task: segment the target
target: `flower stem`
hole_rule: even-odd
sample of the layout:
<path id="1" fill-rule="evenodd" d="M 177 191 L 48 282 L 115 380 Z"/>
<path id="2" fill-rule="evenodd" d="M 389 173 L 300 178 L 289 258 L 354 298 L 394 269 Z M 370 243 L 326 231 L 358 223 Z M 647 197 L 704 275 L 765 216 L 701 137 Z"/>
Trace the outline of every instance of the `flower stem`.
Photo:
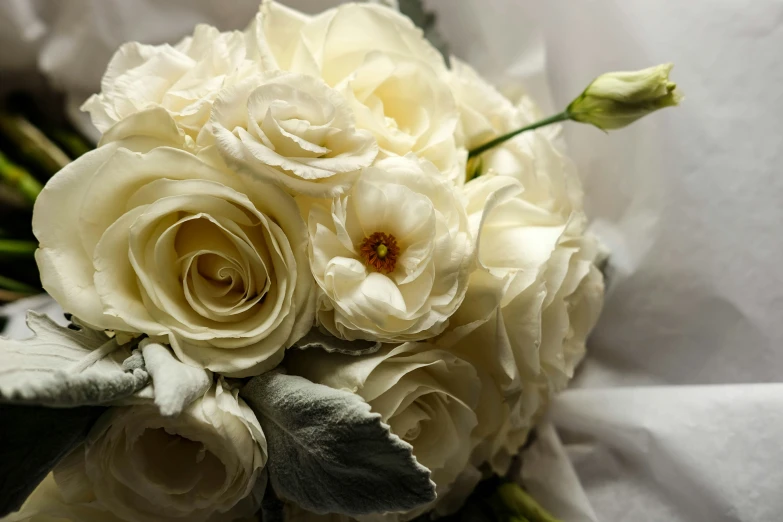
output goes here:
<path id="1" fill-rule="evenodd" d="M 27 170 L 22 167 L 11 162 L 5 155 L 0 152 L 0 180 L 15 188 L 27 198 L 30 202 L 34 202 L 41 191 L 43 187 Z"/>
<path id="2" fill-rule="evenodd" d="M 69 163 L 70 159 L 66 154 L 35 126 L 22 116 L 4 113 L 0 113 L 0 133 L 6 141 L 12 144 L 23 162 L 38 173 L 50 177 Z"/>
<path id="3" fill-rule="evenodd" d="M 495 503 L 496 509 L 501 513 L 505 513 L 507 518 L 513 521 L 519 518 L 532 522 L 561 522 L 549 513 L 528 493 L 517 484 L 513 482 L 507 482 L 500 485 L 495 494 Z"/>
<path id="4" fill-rule="evenodd" d="M 39 292 L 36 288 L 10 278 L 0 275 L 0 287 L 11 291 L 26 294 L 31 294 Z"/>
<path id="5" fill-rule="evenodd" d="M 34 254 L 34 253 L 38 246 L 36 242 L 23 240 L 7 239 L 0 239 L 0 255 L 4 255 L 6 254 L 11 255 L 26 256 Z"/>
<path id="6" fill-rule="evenodd" d="M 559 113 L 498 137 L 488 142 L 469 151 L 468 157 L 471 158 L 476 156 L 524 132 L 534 130 L 538 128 L 563 121 L 569 120 L 572 117 L 568 111 L 564 111 Z"/>
<path id="7" fill-rule="evenodd" d="M 531 522 L 558 522 L 560 521 L 548 512 L 528 493 L 516 484 L 507 483 L 501 486 L 499 490 L 499 494 L 507 506 L 512 506 L 515 513 L 523 517 Z"/>

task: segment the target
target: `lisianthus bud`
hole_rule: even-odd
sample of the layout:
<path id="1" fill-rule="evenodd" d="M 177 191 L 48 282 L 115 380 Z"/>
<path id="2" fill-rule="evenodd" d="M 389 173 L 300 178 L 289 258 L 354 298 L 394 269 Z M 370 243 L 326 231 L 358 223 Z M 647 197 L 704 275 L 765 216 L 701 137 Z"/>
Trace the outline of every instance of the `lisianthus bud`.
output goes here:
<path id="1" fill-rule="evenodd" d="M 669 81 L 669 74 L 674 64 L 668 63 L 637 71 L 606 73 L 595 79 L 567 108 L 567 112 L 572 120 L 591 124 L 601 129 L 606 130 L 622 128 L 650 113 L 659 109 L 677 105 L 682 98 L 681 93 L 676 90 L 676 83 Z"/>

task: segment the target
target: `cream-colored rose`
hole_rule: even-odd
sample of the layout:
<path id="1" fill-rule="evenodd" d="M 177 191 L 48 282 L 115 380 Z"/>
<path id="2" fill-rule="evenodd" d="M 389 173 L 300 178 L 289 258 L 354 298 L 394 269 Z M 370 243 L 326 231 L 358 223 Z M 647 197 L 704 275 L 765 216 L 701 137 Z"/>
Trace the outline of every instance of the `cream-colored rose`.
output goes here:
<path id="1" fill-rule="evenodd" d="M 480 268 L 472 274 L 466 299 L 452 319 L 452 330 L 439 339 L 438 345 L 459 354 L 490 375 L 507 408 L 504 426 L 488 436 L 478 460 L 490 460 L 497 471 L 502 472 L 524 441 L 531 426 L 553 394 L 565 388 L 585 350 L 585 340 L 597 320 L 603 300 L 603 278 L 594 263 L 597 253 L 595 241 L 585 235 L 585 218 L 582 212 L 571 208 L 567 198 L 558 200 L 556 196 L 567 192 L 561 187 L 545 199 L 534 190 L 529 196 L 523 184 L 514 178 L 489 174 L 472 181 L 465 186 L 468 213 L 477 235 L 477 257 Z M 549 181 L 554 187 L 565 180 L 561 173 L 550 171 Z"/>
<path id="2" fill-rule="evenodd" d="M 286 363 L 290 372 L 301 375 L 315 382 L 356 393 L 366 400 L 390 427 L 391 431 L 410 444 L 418 461 L 432 472 L 431 477 L 436 486 L 439 498 L 444 496 L 467 465 L 476 441 L 474 435 L 478 423 L 476 410 L 481 392 L 481 381 L 470 364 L 446 351 L 436 349 L 428 343 L 407 343 L 396 346 L 387 345 L 375 354 L 359 357 L 308 350 L 292 352 Z M 408 519 L 433 507 L 430 504 L 400 518 Z"/>
<path id="3" fill-rule="evenodd" d="M 340 89 L 350 101 L 356 116 L 357 126 L 370 131 L 378 141 L 382 156 L 401 156 L 411 152 L 430 161 L 449 179 L 456 184 L 463 183 L 466 153 L 463 149 L 457 150 L 455 137 L 458 115 L 453 97 L 447 85 L 430 66 L 420 60 L 400 58 L 394 55 L 372 53 L 367 56 L 363 64 L 349 77 L 340 84 Z"/>
<path id="4" fill-rule="evenodd" d="M 236 376 L 258 374 L 280 363 L 284 351 L 311 328 L 313 321 L 312 279 L 307 258 L 307 229 L 292 198 L 274 185 L 240 177 L 206 155 L 199 156 L 169 147 L 156 147 L 145 153 L 128 151 L 122 145 L 152 146 L 153 138 L 135 138 L 106 144 L 74 161 L 50 180 L 36 202 L 32 225 L 41 246 L 35 254 L 44 287 L 64 309 L 92 327 L 167 337 L 178 357 L 189 364 Z"/>
<path id="5" fill-rule="evenodd" d="M 353 115 L 347 102 L 342 95 L 318 79 L 295 73 L 269 73 L 251 76 L 224 90 L 214 104 L 211 129 L 220 150 L 228 162 L 240 165 L 257 176 L 280 185 L 292 194 L 305 194 L 317 197 L 332 197 L 345 191 L 356 179 L 360 170 L 372 163 L 378 152 L 377 143 L 369 132 L 355 129 Z"/>
<path id="6" fill-rule="evenodd" d="M 2 518 L 2 522 L 125 522 L 105 507 L 92 499 L 85 502 L 67 500 L 55 481 L 53 474 L 49 473 L 30 495 L 26 500 L 21 509 Z"/>
<path id="7" fill-rule="evenodd" d="M 280 69 L 298 72 L 321 78 L 331 86 L 336 86 L 356 71 L 371 53 L 380 53 L 422 62 L 432 69 L 437 76 L 447 78 L 447 68 L 443 57 L 424 37 L 421 29 L 417 28 L 409 18 L 392 9 L 368 3 L 347 3 L 313 16 L 306 15 L 270 0 L 264 0 L 257 16 L 248 29 L 248 56 L 260 62 L 265 69 Z"/>
<path id="8" fill-rule="evenodd" d="M 123 520 L 127 522 L 202 521 L 234 521 L 254 514 L 259 508 L 267 478 L 263 471 L 267 457 L 266 439 L 253 412 L 238 395 L 238 391 L 219 381 L 201 398 L 196 400 L 177 417 L 162 417 L 153 405 L 113 408 L 97 422 L 84 445 L 76 449 L 55 468 L 53 476 L 42 483 L 12 520 L 38 522 L 53 520 L 68 520 L 90 522 Z"/>
<path id="9" fill-rule="evenodd" d="M 457 104 L 460 116 L 460 123 L 458 127 L 458 138 L 469 151 L 497 137 L 542 119 L 544 115 L 529 96 L 522 94 L 515 105 L 478 75 L 471 67 L 452 57 L 449 83 Z M 534 131 L 523 133 L 471 160 L 470 171 L 479 159 L 482 173 L 493 172 L 497 174 L 515 177 L 523 182 L 528 193 L 539 192 L 545 197 L 549 197 L 548 169 L 562 170 L 568 161 L 559 154 L 552 143 L 559 132 L 559 126 L 550 126 Z M 581 194 L 577 183 L 571 203 L 580 205 Z"/>
<path id="10" fill-rule="evenodd" d="M 279 68 L 318 77 L 345 94 L 350 101 L 356 117 L 357 127 L 369 130 L 378 141 L 382 156 L 403 156 L 411 152 L 430 161 L 453 182 L 462 182 L 466 153 L 455 140 L 458 113 L 447 83 L 449 75 L 443 58 L 408 18 L 389 8 L 371 4 L 345 4 L 312 17 L 307 16 L 272 2 L 263 3 L 257 18 L 249 29 L 249 52 L 267 68 Z"/>
<path id="11" fill-rule="evenodd" d="M 334 335 L 348 340 L 363 339 L 396 342 L 425 339 L 440 333 L 464 297 L 468 275 L 473 266 L 473 245 L 464 209 L 456 191 L 429 162 L 410 156 L 381 160 L 373 167 L 365 169 L 351 191 L 327 205 L 312 205 L 309 217 L 311 269 L 321 290 L 317 314 L 317 321 Z"/>
<path id="12" fill-rule="evenodd" d="M 448 82 L 458 107 L 460 119 L 459 131 L 467 148 L 472 149 L 500 135 L 514 130 L 521 127 L 522 120 L 518 112 L 510 101 L 482 78 L 472 67 L 452 56 Z"/>
<path id="13" fill-rule="evenodd" d="M 495 402 L 490 395 L 503 397 L 502 425 L 489 432 L 472 459 L 476 466 L 487 460 L 501 474 L 526 439 L 530 428 L 552 395 L 566 386 L 585 350 L 585 340 L 596 321 L 602 305 L 604 280 L 594 264 L 598 249 L 593 239 L 585 236 L 586 219 L 582 210 L 583 192 L 571 162 L 556 149 L 552 128 L 524 133 L 481 155 L 481 176 L 463 187 L 471 229 L 476 240 L 479 269 L 471 274 L 466 300 L 452 317 L 450 328 L 436 343 L 471 361 L 482 374 L 490 374 L 492 386 L 485 386 L 485 406 Z M 542 118 L 542 114 L 526 95 L 515 106 L 467 65 L 453 59 L 450 84 L 460 110 L 460 135 L 469 149 Z"/>
<path id="14" fill-rule="evenodd" d="M 214 27 L 207 25 L 198 25 L 192 37 L 187 37 L 175 45 L 146 45 L 135 42 L 124 44 L 115 54 L 109 64 L 102 80 L 101 93 L 92 95 L 81 108 L 90 113 L 94 125 L 102 132 L 129 115 L 154 107 L 164 107 L 191 138 L 195 138 L 209 118 L 213 100 L 226 82 L 238 74 L 240 66 L 253 69 L 258 66 L 245 61 L 246 51 L 244 34 L 238 31 L 221 33 Z"/>

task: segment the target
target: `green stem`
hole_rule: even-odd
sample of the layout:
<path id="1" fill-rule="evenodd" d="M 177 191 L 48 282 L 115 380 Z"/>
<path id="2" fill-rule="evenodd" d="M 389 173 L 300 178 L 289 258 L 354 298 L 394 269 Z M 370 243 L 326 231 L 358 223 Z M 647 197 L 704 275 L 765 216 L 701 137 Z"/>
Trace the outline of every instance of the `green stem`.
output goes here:
<path id="1" fill-rule="evenodd" d="M 496 138 L 476 148 L 469 151 L 468 157 L 471 158 L 499 145 L 508 140 L 524 132 L 529 131 L 552 124 L 568 120 L 572 117 L 568 111 L 564 111 L 554 115 Z"/>
<path id="2" fill-rule="evenodd" d="M 517 484 L 512 482 L 507 482 L 498 487 L 496 494 L 497 499 L 501 502 L 495 504 L 501 506 L 501 511 L 506 510 L 508 514 L 512 514 L 511 520 L 517 517 L 528 520 L 530 522 L 561 522 L 549 513 L 528 493 Z"/>
<path id="3" fill-rule="evenodd" d="M 33 255 L 38 246 L 36 242 L 31 241 L 8 239 L 0 239 L 0 255 L 6 254 L 26 256 L 27 255 Z"/>
<path id="4" fill-rule="evenodd" d="M 92 150 L 92 146 L 78 134 L 62 128 L 47 128 L 43 131 L 53 139 L 71 158 L 75 159 Z"/>
<path id="5" fill-rule="evenodd" d="M 29 172 L 20 166 L 13 163 L 4 155 L 0 151 L 0 181 L 4 181 L 21 192 L 30 202 L 34 203 L 38 195 L 41 191 L 43 187 Z"/>
<path id="6" fill-rule="evenodd" d="M 39 292 L 39 290 L 33 287 L 26 284 L 1 275 L 0 276 L 0 288 L 5 288 L 5 289 L 20 293 L 31 294 Z"/>
<path id="7" fill-rule="evenodd" d="M 17 154 L 17 159 L 32 168 L 36 169 L 49 178 L 70 162 L 70 158 L 35 126 L 22 116 L 0 113 L 0 134 L 15 147 Z"/>

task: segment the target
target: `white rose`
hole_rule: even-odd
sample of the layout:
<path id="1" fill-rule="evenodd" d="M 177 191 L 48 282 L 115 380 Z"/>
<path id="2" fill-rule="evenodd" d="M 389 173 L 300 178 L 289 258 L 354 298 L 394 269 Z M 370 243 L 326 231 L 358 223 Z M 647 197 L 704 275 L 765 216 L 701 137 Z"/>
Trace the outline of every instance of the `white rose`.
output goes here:
<path id="1" fill-rule="evenodd" d="M 220 150 L 229 162 L 242 165 L 261 178 L 275 182 L 289 191 L 317 197 L 334 196 L 344 191 L 354 182 L 360 169 L 371 164 L 377 155 L 378 147 L 370 132 L 354 129 L 354 119 L 348 104 L 341 94 L 330 88 L 319 79 L 295 73 L 268 73 L 264 76 L 254 75 L 223 91 L 214 104 L 211 128 Z"/>
<path id="2" fill-rule="evenodd" d="M 475 443 L 474 432 L 478 423 L 476 410 L 481 392 L 481 383 L 474 368 L 467 362 L 446 351 L 436 349 L 428 343 L 406 343 L 396 346 L 387 345 L 372 355 L 359 357 L 308 350 L 292 352 L 286 363 L 289 371 L 325 385 L 358 394 L 369 403 L 373 411 L 379 413 L 392 432 L 411 445 L 415 458 L 432 472 L 431 478 L 436 485 L 439 498 L 443 498 L 466 467 Z M 433 507 L 429 505 L 418 509 L 402 518 L 408 519 Z"/>
<path id="3" fill-rule="evenodd" d="M 70 520 L 82 522 L 98 522 L 121 520 L 135 522 L 188 521 L 234 521 L 254 514 L 259 508 L 266 482 L 263 471 L 267 458 L 266 439 L 253 412 L 238 395 L 238 391 L 229 388 L 219 380 L 204 396 L 191 404 L 178 417 L 162 417 L 156 407 L 150 405 L 115 408 L 106 413 L 96 424 L 84 445 L 77 448 L 54 469 L 54 481 L 49 478 L 34 492 L 13 520 Z"/>
<path id="4" fill-rule="evenodd" d="M 120 146 L 137 142 L 130 140 L 107 144 L 71 163 L 51 179 L 37 200 L 32 224 L 40 245 L 36 255 L 43 286 L 63 308 L 94 328 L 167 337 L 178 357 L 189 364 L 236 376 L 247 376 L 263 372 L 281 362 L 284 350 L 311 329 L 313 321 L 312 279 L 307 258 L 307 231 L 294 200 L 279 188 L 259 181 L 247 180 L 187 152 L 166 147 L 157 147 L 144 154 L 130 151 Z"/>
<path id="5" fill-rule="evenodd" d="M 470 66 L 454 58 L 451 62 L 450 78 L 449 82 L 459 110 L 460 122 L 458 129 L 458 138 L 469 151 L 497 137 L 542 119 L 544 115 L 529 96 L 522 94 L 515 105 L 477 74 Z M 571 167 L 568 161 L 559 154 L 553 144 L 553 140 L 558 136 L 560 127 L 556 125 L 523 133 L 480 155 L 482 173 L 489 172 L 514 177 L 523 182 L 529 197 L 535 192 L 544 197 L 551 197 L 550 180 L 546 171 L 553 169 L 560 170 Z M 581 207 L 581 191 L 575 174 L 568 174 L 574 185 L 574 193 L 566 196 L 572 206 Z M 567 200 L 558 199 L 557 205 Z"/>
<path id="6" fill-rule="evenodd" d="M 125 522 L 103 506 L 95 501 L 90 494 L 85 501 L 66 499 L 55 481 L 53 474 L 49 473 L 30 495 L 19 511 L 10 514 L 0 520 L 4 522 Z M 78 448 L 73 454 L 83 454 Z"/>
<path id="7" fill-rule="evenodd" d="M 455 134 L 458 118 L 455 103 L 447 84 L 424 62 L 412 59 L 405 59 L 392 55 L 374 53 L 368 55 L 363 64 L 338 87 L 351 102 L 355 114 L 358 127 L 369 130 L 377 138 L 383 156 L 402 156 L 410 152 L 430 161 L 455 184 L 461 184 L 464 180 L 466 151 L 456 149 Z"/>
<path id="8" fill-rule="evenodd" d="M 392 9 L 368 3 L 348 3 L 325 11 L 316 16 L 309 16 L 272 1 L 264 0 L 256 18 L 248 29 L 248 56 L 262 63 L 264 69 L 280 69 L 298 72 L 322 78 L 328 85 L 335 86 L 347 78 L 362 65 L 369 53 L 381 53 L 421 61 L 426 64 L 440 77 L 446 78 L 448 73 L 443 57 L 424 37 L 421 29 L 417 28 L 409 18 Z"/>
<path id="9" fill-rule="evenodd" d="M 369 130 L 377 139 L 383 155 L 403 155 L 412 152 L 431 161 L 453 182 L 460 183 L 464 175 L 465 151 L 454 141 L 458 114 L 447 81 L 449 74 L 442 56 L 423 36 L 422 32 L 406 17 L 392 9 L 373 4 L 345 4 L 310 18 L 273 2 L 264 2 L 256 19 L 249 29 L 249 49 L 266 68 L 280 68 L 322 78 L 328 84 L 342 91 L 352 103 L 358 127 Z"/>
<path id="10" fill-rule="evenodd" d="M 491 403 L 490 395 L 503 396 L 503 424 L 486 433 L 486 439 L 473 456 L 474 465 L 488 460 L 498 473 L 503 473 L 551 396 L 566 386 L 585 351 L 585 339 L 597 320 L 603 300 L 603 278 L 593 263 L 597 253 L 596 243 L 585 235 L 586 219 L 582 211 L 583 192 L 572 164 L 554 146 L 557 128 L 524 133 L 482 154 L 482 176 L 464 185 L 466 208 L 477 245 L 478 270 L 472 273 L 466 298 L 451 320 L 450 329 L 436 343 L 473 362 L 481 375 L 490 375 L 491 386 L 485 386 L 485 405 Z M 450 84 L 460 110 L 460 135 L 469 149 L 542 118 L 542 114 L 529 98 L 523 95 L 516 106 L 487 83 L 466 64 L 453 59 Z"/>
<path id="11" fill-rule="evenodd" d="M 455 190 L 429 162 L 409 156 L 398 158 L 388 158 L 365 170 L 350 192 L 332 201 L 331 206 L 312 205 L 309 218 L 311 270 L 322 291 L 318 308 L 318 321 L 334 335 L 348 340 L 363 339 L 396 342 L 425 339 L 440 333 L 464 297 L 468 275 L 473 265 L 473 246 L 464 209 Z"/>
<path id="12" fill-rule="evenodd" d="M 253 67 L 245 61 L 245 34 L 238 31 L 222 33 L 210 25 L 198 25 L 192 37 L 187 37 L 174 46 L 164 45 L 145 45 L 134 42 L 124 44 L 115 54 L 109 64 L 102 80 L 101 93 L 92 95 L 81 108 L 90 113 L 94 125 L 102 132 L 129 115 L 153 107 L 164 107 L 191 138 L 195 138 L 209 118 L 212 102 L 228 78 L 236 74 L 239 66 Z"/>
<path id="13" fill-rule="evenodd" d="M 512 103 L 479 75 L 470 66 L 456 58 L 452 57 L 449 78 L 449 84 L 459 110 L 460 122 L 459 131 L 465 144 L 468 149 L 474 148 L 502 134 L 520 128 L 522 119 Z"/>
<path id="14" fill-rule="evenodd" d="M 511 177 L 486 175 L 467 183 L 465 190 L 471 223 L 477 230 L 477 257 L 480 268 L 471 275 L 467 296 L 463 304 L 453 317 L 452 330 L 439 339 L 438 344 L 455 352 L 492 376 L 498 393 L 506 398 L 506 424 L 490 435 L 482 450 L 482 458 L 489 460 L 501 473 L 527 437 L 528 431 L 552 395 L 565 388 L 584 353 L 586 338 L 597 320 L 603 300 L 603 278 L 594 263 L 598 250 L 593 239 L 585 236 L 585 217 L 581 211 L 573 210 L 565 216 L 560 211 L 569 204 L 553 205 L 554 198 L 545 198 L 538 204 L 539 194 L 528 194 L 520 182 Z M 554 187 L 562 176 L 553 170 L 549 180 Z"/>

